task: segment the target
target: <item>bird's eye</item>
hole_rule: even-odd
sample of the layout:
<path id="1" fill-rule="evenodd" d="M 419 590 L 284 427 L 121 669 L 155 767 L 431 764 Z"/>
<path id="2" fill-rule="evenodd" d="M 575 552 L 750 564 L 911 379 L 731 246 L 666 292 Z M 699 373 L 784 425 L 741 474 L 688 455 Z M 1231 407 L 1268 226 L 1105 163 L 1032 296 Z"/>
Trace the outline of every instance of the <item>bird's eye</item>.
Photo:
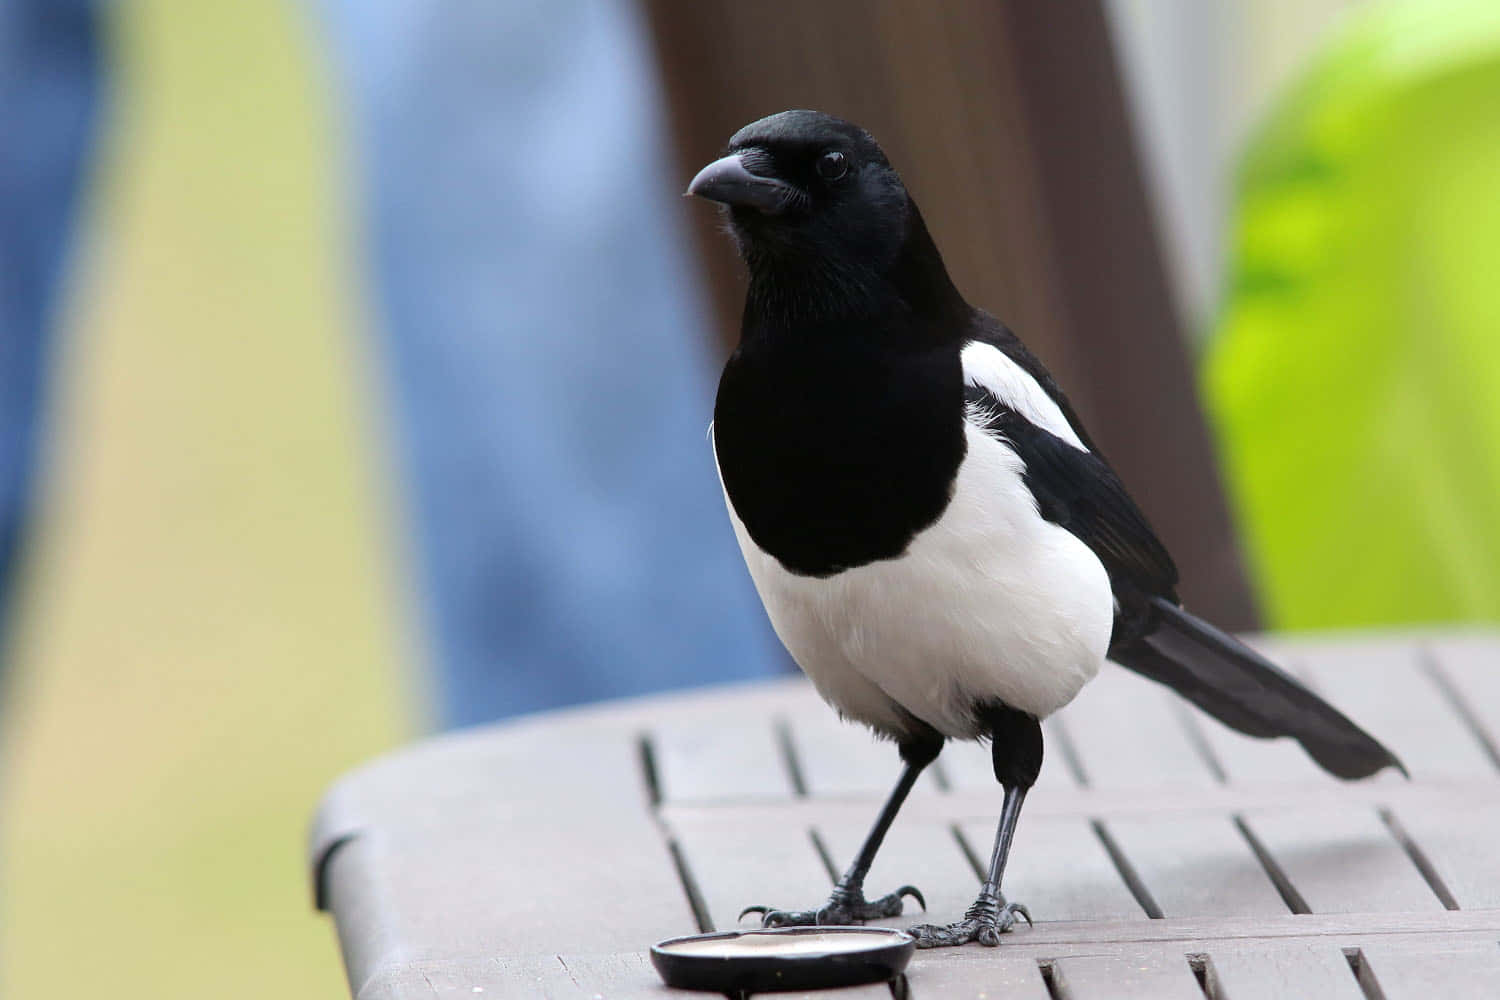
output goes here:
<path id="1" fill-rule="evenodd" d="M 821 154 L 816 163 L 816 169 L 818 174 L 824 181 L 831 182 L 842 179 L 848 173 L 848 161 L 845 154 L 837 150 L 828 150 Z"/>

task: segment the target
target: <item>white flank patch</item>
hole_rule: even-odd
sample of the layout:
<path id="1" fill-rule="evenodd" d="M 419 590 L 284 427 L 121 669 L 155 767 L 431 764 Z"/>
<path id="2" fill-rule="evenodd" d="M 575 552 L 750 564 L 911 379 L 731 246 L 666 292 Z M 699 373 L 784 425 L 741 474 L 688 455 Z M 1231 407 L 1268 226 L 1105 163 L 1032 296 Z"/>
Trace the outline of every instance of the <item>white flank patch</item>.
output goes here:
<path id="1" fill-rule="evenodd" d="M 965 383 L 986 389 L 1002 403 L 1031 422 L 1080 450 L 1087 450 L 1058 405 L 1029 373 L 995 346 L 978 341 L 970 341 L 960 353 Z"/>
<path id="2" fill-rule="evenodd" d="M 779 637 L 825 699 L 846 716 L 893 736 L 904 731 L 898 705 L 952 739 L 979 736 L 971 713 L 975 703 L 997 699 L 1043 718 L 1064 705 L 1096 674 L 1105 657 L 1113 622 L 1113 597 L 1105 569 L 1090 549 L 1069 532 L 1041 518 L 1022 478 L 1024 464 L 1009 447 L 973 425 L 965 426 L 968 450 L 958 474 L 951 503 L 938 522 L 917 535 L 905 554 L 820 579 L 792 574 L 754 543 L 730 502 L 730 516 L 748 568 Z"/>

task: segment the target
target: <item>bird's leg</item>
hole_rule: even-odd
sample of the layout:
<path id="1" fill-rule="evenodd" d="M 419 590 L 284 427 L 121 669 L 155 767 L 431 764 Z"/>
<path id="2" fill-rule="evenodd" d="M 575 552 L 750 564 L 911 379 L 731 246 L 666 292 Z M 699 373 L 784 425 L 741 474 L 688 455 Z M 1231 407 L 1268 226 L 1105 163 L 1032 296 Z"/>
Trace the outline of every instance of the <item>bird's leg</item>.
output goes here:
<path id="1" fill-rule="evenodd" d="M 904 765 L 903 771 L 854 860 L 837 883 L 827 903 L 816 910 L 787 911 L 757 905 L 745 908 L 739 916 L 758 911 L 762 916 L 762 925 L 768 927 L 859 924 L 867 920 L 898 916 L 903 911 L 903 897 L 912 896 L 926 910 L 925 899 L 915 886 L 906 885 L 873 901 L 866 900 L 863 889 L 864 880 L 889 828 L 921 772 L 939 755 L 944 739 L 933 730 L 919 738 L 902 743 L 900 749 Z"/>
<path id="2" fill-rule="evenodd" d="M 995 773 L 1004 788 L 1003 806 L 986 876 L 977 899 L 960 921 L 946 925 L 923 924 L 908 928 L 920 948 L 960 945 L 975 940 L 986 946 L 998 946 L 1000 935 L 1012 929 L 1018 915 L 1031 922 L 1029 911 L 1019 903 L 1007 902 L 1001 891 L 1001 883 L 1023 802 L 1040 769 L 1042 753 L 1042 736 L 1039 722 L 1034 717 L 1003 707 L 988 713 L 991 724 Z"/>
<path id="3" fill-rule="evenodd" d="M 1019 786 L 1005 787 L 1004 804 L 987 874 L 977 898 L 960 921 L 947 925 L 922 924 L 907 929 L 916 939 L 918 948 L 927 948 L 958 945 L 976 940 L 987 946 L 997 946 L 1001 935 L 1012 928 L 1018 914 L 1030 923 L 1031 919 L 1025 907 L 1018 903 L 1007 902 L 1001 892 L 1000 887 L 1017 820 L 1027 789 Z"/>

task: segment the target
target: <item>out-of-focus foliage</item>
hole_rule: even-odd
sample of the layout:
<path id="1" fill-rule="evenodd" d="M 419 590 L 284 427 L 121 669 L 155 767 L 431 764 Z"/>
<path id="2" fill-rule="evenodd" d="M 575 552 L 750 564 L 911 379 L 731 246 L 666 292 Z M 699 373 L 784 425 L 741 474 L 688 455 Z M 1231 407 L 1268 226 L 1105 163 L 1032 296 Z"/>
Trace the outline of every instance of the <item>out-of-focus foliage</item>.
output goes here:
<path id="1" fill-rule="evenodd" d="M 1227 300 L 1205 370 L 1206 392 L 1271 626 L 1290 627 L 1500 619 L 1500 5 L 1490 0 L 1415 0 L 1369 6 L 1346 23 L 1254 138 L 1242 168 Z"/>

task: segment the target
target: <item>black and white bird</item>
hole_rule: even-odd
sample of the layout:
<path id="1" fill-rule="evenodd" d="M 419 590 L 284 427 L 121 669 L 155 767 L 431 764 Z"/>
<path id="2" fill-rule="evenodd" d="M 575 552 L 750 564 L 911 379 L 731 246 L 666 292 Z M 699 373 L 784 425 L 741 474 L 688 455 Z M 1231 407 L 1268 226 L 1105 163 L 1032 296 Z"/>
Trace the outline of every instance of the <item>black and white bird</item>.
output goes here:
<path id="1" fill-rule="evenodd" d="M 805 912 L 753 907 L 767 925 L 844 924 L 897 915 L 912 887 L 867 901 L 862 884 L 887 829 L 915 781 L 948 740 L 989 740 L 1004 802 L 987 876 L 974 905 L 958 923 L 912 928 L 921 947 L 980 941 L 993 946 L 1026 909 L 1001 895 L 1001 880 L 1022 802 L 1042 767 L 1042 719 L 1066 705 L 1109 658 L 1168 686 L 1228 725 L 1256 737 L 1291 736 L 1326 770 L 1347 779 L 1402 765 L 1389 750 L 1273 663 L 1180 607 L 1174 563 L 1044 367 L 1003 323 L 968 304 L 951 281 L 914 201 L 872 137 L 852 123 L 811 111 L 787 111 L 750 124 L 732 136 L 726 154 L 697 173 L 687 192 L 721 204 L 750 275 L 740 342 L 723 372 L 714 409 L 713 446 L 735 533 L 775 631 L 826 702 L 897 744 L 905 769 L 863 846 L 825 905 Z"/>

